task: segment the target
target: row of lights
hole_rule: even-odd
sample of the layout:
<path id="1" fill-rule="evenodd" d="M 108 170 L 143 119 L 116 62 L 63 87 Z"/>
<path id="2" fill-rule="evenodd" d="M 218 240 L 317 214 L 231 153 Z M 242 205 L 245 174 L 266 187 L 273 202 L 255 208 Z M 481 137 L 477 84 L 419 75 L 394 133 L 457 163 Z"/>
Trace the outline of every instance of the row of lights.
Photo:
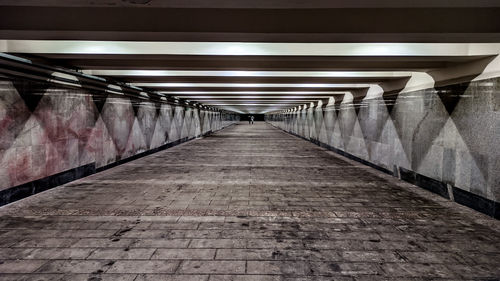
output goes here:
<path id="1" fill-rule="evenodd" d="M 51 74 L 51 77 L 46 80 L 51 83 L 56 83 L 68 86 L 82 87 L 81 83 L 77 76 L 63 72 L 56 71 Z M 123 87 L 116 84 L 108 84 L 105 92 L 118 95 L 124 95 Z M 136 86 L 127 84 L 126 86 L 138 91 L 139 91 L 139 97 L 143 99 L 150 99 L 151 95 L 144 91 L 143 89 Z M 213 107 L 209 107 L 201 104 L 192 102 L 186 99 L 183 103 L 186 105 L 189 105 L 203 109 L 218 111 L 220 110 Z M 84 76 L 91 79 L 96 79 L 104 82 L 107 80 L 101 77 L 80 73 L 78 73 Z M 163 101 L 168 101 L 168 100 L 164 93 L 154 93 Z M 177 97 L 173 97 L 174 103 L 178 104 L 182 101 Z M 27 60 L 26 63 L 31 63 L 31 61 Z"/>

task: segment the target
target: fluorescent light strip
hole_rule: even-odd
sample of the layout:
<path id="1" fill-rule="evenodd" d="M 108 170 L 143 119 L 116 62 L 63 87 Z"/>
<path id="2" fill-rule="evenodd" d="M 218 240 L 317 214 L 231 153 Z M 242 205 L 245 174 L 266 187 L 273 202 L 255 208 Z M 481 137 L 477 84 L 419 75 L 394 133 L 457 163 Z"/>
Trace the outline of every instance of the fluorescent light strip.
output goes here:
<path id="1" fill-rule="evenodd" d="M 159 94 L 167 94 L 176 96 L 193 95 L 204 95 L 208 94 L 213 95 L 233 95 L 238 94 L 238 95 L 242 94 L 249 95 L 275 95 L 279 94 L 298 95 L 342 95 L 348 93 L 348 91 L 320 91 L 322 92 L 314 91 L 240 91 L 236 92 L 232 91 L 225 91 L 223 92 L 219 91 L 215 92 L 207 91 L 160 91 Z"/>
<path id="2" fill-rule="evenodd" d="M 374 77 L 407 77 L 412 75 L 412 72 L 396 71 L 397 72 L 357 71 L 204 71 L 164 70 L 83 70 L 83 72 L 91 75 L 112 76 L 135 76 L 158 77 L 175 77 L 179 76 L 184 77 L 255 77 L 328 77 L 334 78 L 351 77 L 355 78 Z"/>
<path id="3" fill-rule="evenodd" d="M 272 106 L 280 106 L 295 105 L 295 103 L 287 103 L 271 104 L 253 103 L 232 104 L 230 103 L 204 103 L 204 105 L 219 106 Z M 304 104 L 302 103 L 297 103 L 300 104 Z"/>
<path id="4" fill-rule="evenodd" d="M 170 87 L 174 88 L 191 87 L 221 87 L 244 88 L 257 88 L 261 87 L 278 88 L 365 88 L 370 86 L 370 84 L 343 84 L 339 83 L 333 84 L 322 84 L 318 83 L 300 84 L 291 84 L 269 83 L 132 83 L 132 85 L 140 87 Z"/>
<path id="5" fill-rule="evenodd" d="M 276 99 L 323 99 L 327 98 L 332 95 L 326 95 L 322 96 L 183 96 L 182 98 L 190 99 L 195 100 L 203 100 L 224 99 L 236 99 L 234 100 L 243 99 L 255 99 L 259 100 Z"/>
<path id="6" fill-rule="evenodd" d="M 215 99 L 211 100 L 208 100 L 200 101 L 200 103 L 204 103 L 205 104 L 215 102 L 225 102 L 229 103 L 238 102 L 244 103 L 249 102 L 263 102 L 261 103 L 274 102 L 292 103 L 301 102 L 315 102 L 319 100 L 320 99 L 310 99 L 290 100 L 282 100 L 278 99 L 266 100 L 226 100 Z"/>
<path id="7" fill-rule="evenodd" d="M 488 55 L 498 54 L 500 44 L 492 43 L 253 43 L 231 42 L 148 42 L 65 40 L 0 40 L 0 52 L 23 53 L 68 54 L 111 54 L 134 55 L 148 54 L 183 55 L 220 55 L 235 56 L 239 55 L 250 56 L 382 56 L 455 56 Z"/>

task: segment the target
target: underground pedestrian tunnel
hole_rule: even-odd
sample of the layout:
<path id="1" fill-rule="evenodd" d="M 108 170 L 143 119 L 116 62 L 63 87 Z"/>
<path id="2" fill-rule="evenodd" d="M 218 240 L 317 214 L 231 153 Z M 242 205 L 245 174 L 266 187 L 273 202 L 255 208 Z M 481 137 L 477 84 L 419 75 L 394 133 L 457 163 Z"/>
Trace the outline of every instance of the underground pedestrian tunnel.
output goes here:
<path id="1" fill-rule="evenodd" d="M 500 29 L 498 1 L 395 1 L 251 1 L 86 1 L 54 1 L 2 0 L 0 8 L 0 280 L 194 280 L 199 281 L 408 280 L 499 280 L 500 274 Z"/>

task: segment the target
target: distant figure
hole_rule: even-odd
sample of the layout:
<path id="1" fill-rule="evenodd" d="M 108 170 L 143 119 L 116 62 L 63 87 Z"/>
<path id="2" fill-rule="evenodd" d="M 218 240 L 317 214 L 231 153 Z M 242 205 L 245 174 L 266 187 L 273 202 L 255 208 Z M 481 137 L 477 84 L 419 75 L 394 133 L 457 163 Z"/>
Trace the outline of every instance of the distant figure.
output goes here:
<path id="1" fill-rule="evenodd" d="M 254 122 L 254 116 L 250 116 L 250 118 L 249 123 L 253 124 Z"/>

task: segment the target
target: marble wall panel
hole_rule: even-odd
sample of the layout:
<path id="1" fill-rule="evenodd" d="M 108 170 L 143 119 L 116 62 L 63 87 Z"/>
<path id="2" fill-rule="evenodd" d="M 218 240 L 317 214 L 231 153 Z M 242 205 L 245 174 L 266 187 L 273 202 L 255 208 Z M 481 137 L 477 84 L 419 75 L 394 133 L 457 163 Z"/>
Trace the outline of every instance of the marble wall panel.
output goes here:
<path id="1" fill-rule="evenodd" d="M 202 110 L 203 121 L 202 132 L 205 133 L 209 132 L 211 129 L 210 125 L 211 123 L 211 115 L 209 111 Z"/>
<path id="2" fill-rule="evenodd" d="M 179 140 L 181 137 L 184 115 L 184 108 L 179 106 L 175 106 L 174 109 L 173 118 L 170 130 L 169 137 L 169 142 L 173 142 Z"/>
<path id="3" fill-rule="evenodd" d="M 150 148 L 156 148 L 167 143 L 168 143 L 170 128 L 173 114 L 171 105 L 166 104 L 161 104 L 156 121 L 154 131 L 151 142 Z"/>
<path id="4" fill-rule="evenodd" d="M 129 98 L 108 97 L 103 107 L 101 115 L 105 125 L 115 145 L 119 157 L 125 153 L 134 121 L 135 120 L 134 111 L 132 107 L 132 104 Z"/>
<path id="5" fill-rule="evenodd" d="M 143 133 L 146 144 L 146 149 L 149 149 L 151 146 L 152 139 L 155 132 L 157 121 L 158 116 L 157 115 L 157 104 L 150 102 L 142 102 L 136 106 L 138 107 L 137 114 L 137 118 L 140 128 Z"/>
<path id="6" fill-rule="evenodd" d="M 323 118 L 317 118 L 317 112 L 301 112 L 279 115 L 268 115 L 267 120 L 276 126 L 306 138 L 310 136 L 306 127 L 311 125 L 303 121 L 314 116 L 314 130 L 320 127 L 319 136 L 321 142 L 391 171 L 396 167 L 401 167 L 494 201 L 500 202 L 500 78 L 489 79 L 400 94 L 389 99 L 383 98 L 365 100 L 358 104 L 344 103 L 334 110 L 327 107 L 323 109 Z M 321 128 L 327 131 L 323 133 Z"/>
<path id="7" fill-rule="evenodd" d="M 25 122 L 31 117 L 31 113 L 28 107 L 24 102 L 18 90 L 14 86 L 12 82 L 7 80 L 0 80 L 0 130 L 2 133 L 0 140 L 0 150 L 6 150 L 12 147 L 14 142 L 25 127 Z M 24 130 L 25 135 L 30 130 Z M 17 145 L 22 145 L 19 141 Z"/>
<path id="8" fill-rule="evenodd" d="M 200 118 L 199 111 L 198 109 L 194 109 L 192 115 L 192 122 L 190 131 L 190 135 L 194 137 L 197 137 L 201 135 L 201 122 Z M 227 126 L 230 121 L 226 121 L 225 127 L 226 126 Z"/>
<path id="9" fill-rule="evenodd" d="M 222 127 L 222 121 L 227 125 L 239 120 L 235 115 L 224 114 L 225 120 L 213 118 L 201 118 L 198 110 L 189 109 L 185 119 L 185 107 L 134 100 L 124 96 L 108 96 L 102 92 L 89 92 L 83 89 L 67 88 L 50 84 L 15 78 L 0 78 L 0 190 L 47 177 L 94 162 L 97 168 L 102 167 L 180 139 L 181 135 L 188 136 L 200 135 L 202 121 L 205 129 L 214 130 Z M 205 111 L 205 117 L 215 116 L 215 112 Z"/>
<path id="10" fill-rule="evenodd" d="M 318 139 L 316 127 L 316 115 L 318 115 L 315 110 L 315 108 L 311 107 L 312 108 L 308 108 L 306 118 L 306 123 L 305 125 L 309 132 L 308 133 L 308 138 L 315 140 L 317 140 Z"/>
<path id="11" fill-rule="evenodd" d="M 127 158 L 148 150 L 146 139 L 145 135 L 141 129 L 138 118 L 134 118 L 133 124 L 129 135 L 126 147 L 124 151 L 121 155 L 121 158 Z"/>
<path id="12" fill-rule="evenodd" d="M 192 109 L 190 108 L 186 108 L 184 112 L 184 117 L 182 122 L 181 139 L 192 137 L 190 136 L 190 132 L 192 117 Z"/>

